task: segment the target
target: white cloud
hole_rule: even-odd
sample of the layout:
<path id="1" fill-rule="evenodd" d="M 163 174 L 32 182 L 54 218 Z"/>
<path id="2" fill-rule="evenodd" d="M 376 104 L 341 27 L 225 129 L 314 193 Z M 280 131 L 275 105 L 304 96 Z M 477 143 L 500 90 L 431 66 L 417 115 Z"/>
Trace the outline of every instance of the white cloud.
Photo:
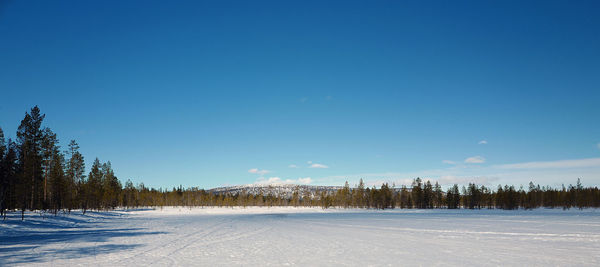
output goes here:
<path id="1" fill-rule="evenodd" d="M 530 162 L 510 164 L 495 165 L 493 167 L 501 169 L 546 169 L 569 168 L 596 167 L 600 167 L 600 158 L 589 158 L 585 159 L 568 160 L 548 161 L 544 161 Z"/>
<path id="2" fill-rule="evenodd" d="M 298 166 L 294 164 L 291 164 L 287 167 L 292 168 L 300 168 Z"/>
<path id="3" fill-rule="evenodd" d="M 329 168 L 329 166 L 323 164 L 315 163 L 311 165 L 310 164 L 309 168 Z"/>
<path id="4" fill-rule="evenodd" d="M 298 178 L 297 180 L 299 184 L 308 184 L 312 183 L 312 181 L 311 177 L 307 177 L 303 178 Z"/>
<path id="5" fill-rule="evenodd" d="M 247 171 L 250 173 L 262 175 L 269 173 L 271 171 L 265 170 L 259 170 L 258 168 L 254 168 Z"/>
<path id="6" fill-rule="evenodd" d="M 483 145 L 488 143 L 488 141 L 486 140 L 482 140 L 477 143 L 481 145 L 483 144 Z"/>
<path id="7" fill-rule="evenodd" d="M 277 184 L 281 183 L 281 178 L 277 177 L 271 177 L 267 179 L 265 179 L 261 177 L 262 178 L 257 179 L 255 183 L 253 184 Z"/>
<path id="8" fill-rule="evenodd" d="M 304 102 L 308 101 L 308 97 L 303 97 L 299 99 L 300 103 L 306 103 Z"/>
<path id="9" fill-rule="evenodd" d="M 596 158 L 573 160 L 563 160 L 544 162 L 530 162 L 487 166 L 475 164 L 463 164 L 451 165 L 444 168 L 419 170 L 407 172 L 356 173 L 352 174 L 343 174 L 313 178 L 312 184 L 325 185 L 343 185 L 344 181 L 348 181 L 352 184 L 356 184 L 362 178 L 367 186 L 379 186 L 384 182 L 398 186 L 403 185 L 409 186 L 414 178 L 420 177 L 424 180 L 438 181 L 444 187 L 454 184 L 465 185 L 470 182 L 490 186 L 495 189 L 495 185 L 501 184 L 516 185 L 526 185 L 531 181 L 537 184 L 550 186 L 558 188 L 563 184 L 567 185 L 573 183 L 580 177 L 585 185 L 600 185 L 600 158 Z"/>
<path id="10" fill-rule="evenodd" d="M 477 164 L 483 163 L 485 162 L 485 158 L 481 156 L 476 156 L 472 157 L 466 158 L 464 162 L 466 163 L 470 163 Z"/>
<path id="11" fill-rule="evenodd" d="M 307 164 L 312 164 L 312 161 L 307 161 Z"/>
<path id="12" fill-rule="evenodd" d="M 442 163 L 446 164 L 450 164 L 453 165 L 457 163 L 455 161 L 447 160 L 442 160 Z"/>
<path id="13" fill-rule="evenodd" d="M 597 145 L 600 150 L 600 143 L 597 144 Z"/>
<path id="14" fill-rule="evenodd" d="M 313 182 L 312 178 L 310 177 L 305 177 L 303 178 L 301 177 L 297 179 L 286 179 L 284 180 L 279 177 L 271 177 L 267 179 L 265 179 L 261 177 L 261 178 L 257 179 L 255 183 L 253 184 L 260 185 L 266 185 L 287 184 L 309 184 Z"/>

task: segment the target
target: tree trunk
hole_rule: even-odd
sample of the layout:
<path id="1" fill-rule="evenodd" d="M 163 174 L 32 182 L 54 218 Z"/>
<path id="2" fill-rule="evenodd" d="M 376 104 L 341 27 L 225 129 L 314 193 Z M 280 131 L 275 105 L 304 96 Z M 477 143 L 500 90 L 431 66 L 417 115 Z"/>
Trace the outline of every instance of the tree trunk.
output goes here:
<path id="1" fill-rule="evenodd" d="M 32 177 L 31 195 L 30 205 L 30 209 L 33 209 L 34 200 L 35 184 L 35 179 L 36 178 Z"/>
<path id="2" fill-rule="evenodd" d="M 47 177 L 44 177 L 44 199 L 43 197 L 44 202 L 46 202 L 47 196 Z"/>

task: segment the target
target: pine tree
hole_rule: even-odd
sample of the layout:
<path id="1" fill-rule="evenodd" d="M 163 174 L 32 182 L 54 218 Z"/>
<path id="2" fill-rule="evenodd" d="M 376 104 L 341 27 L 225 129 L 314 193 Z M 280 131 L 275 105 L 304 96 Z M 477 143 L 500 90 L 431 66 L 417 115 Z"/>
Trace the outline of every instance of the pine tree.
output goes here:
<path id="1" fill-rule="evenodd" d="M 349 205 L 350 207 L 352 201 L 352 197 L 350 187 L 348 181 L 346 181 L 343 188 L 340 193 L 341 193 L 341 197 L 340 198 L 342 202 L 343 203 L 339 203 L 345 208 L 349 208 Z"/>
<path id="2" fill-rule="evenodd" d="M 430 181 L 429 180 L 425 182 L 423 190 L 423 208 L 427 208 L 428 209 L 433 207 L 433 187 Z"/>
<path id="3" fill-rule="evenodd" d="M 0 160 L 3 159 L 7 149 L 4 133 L 1 127 L 0 128 Z M 0 171 L 2 171 L 1 168 Z"/>
<path id="4" fill-rule="evenodd" d="M 585 197 L 583 193 L 583 187 L 581 183 L 581 179 L 579 177 L 577 180 L 575 191 L 575 202 L 577 206 L 579 209 L 583 209 L 585 201 Z"/>
<path id="5" fill-rule="evenodd" d="M 379 191 L 378 197 L 379 199 L 379 208 L 382 209 L 391 208 L 392 206 L 392 192 L 388 184 L 389 183 L 383 183 Z"/>
<path id="6" fill-rule="evenodd" d="M 422 181 L 420 178 L 417 178 L 413 180 L 412 187 L 412 198 L 413 202 L 417 209 L 418 208 L 424 208 L 423 194 Z"/>
<path id="7" fill-rule="evenodd" d="M 0 126 L 0 216 L 4 216 L 4 212 L 6 208 L 8 192 L 10 186 L 8 179 L 7 170 L 5 170 L 5 156 L 7 148 L 3 131 Z"/>
<path id="8" fill-rule="evenodd" d="M 449 188 L 447 192 L 447 196 L 446 201 L 447 199 L 447 205 L 448 209 L 456 209 L 460 207 L 460 195 L 459 188 L 457 184 L 455 184 L 450 188 Z"/>
<path id="9" fill-rule="evenodd" d="M 63 207 L 67 199 L 67 188 L 65 180 L 64 171 L 64 155 L 56 151 L 53 153 L 48 172 L 48 176 L 50 192 L 50 203 L 53 211 L 56 215 Z"/>
<path id="10" fill-rule="evenodd" d="M 17 184 L 18 180 L 17 177 L 20 172 L 18 163 L 17 146 L 10 138 L 7 144 L 7 150 L 4 157 L 2 164 L 5 176 L 5 180 L 8 184 L 7 193 L 5 199 L 5 207 L 7 208 L 14 209 L 17 204 Z"/>
<path id="11" fill-rule="evenodd" d="M 58 144 L 59 142 L 56 134 L 52 132 L 48 127 L 43 129 L 41 148 L 42 148 L 42 160 L 43 184 L 43 206 L 46 210 L 48 203 L 48 182 L 50 174 L 52 161 L 54 160 L 54 156 L 58 153 L 59 148 Z"/>
<path id="12" fill-rule="evenodd" d="M 121 185 L 117 178 L 114 174 L 110 160 L 102 165 L 101 172 L 101 180 L 102 202 L 101 206 L 104 208 L 115 208 L 118 204 L 116 201 L 117 197 L 120 193 L 121 189 Z M 177 190 L 180 199 L 182 199 L 183 192 L 181 187 Z"/>
<path id="13" fill-rule="evenodd" d="M 359 183 L 356 189 L 352 191 L 353 193 L 354 203 L 356 207 L 363 208 L 365 205 L 365 199 L 364 201 L 365 195 L 365 185 L 362 178 L 359 181 Z"/>
<path id="14" fill-rule="evenodd" d="M 102 189 L 102 176 L 101 166 L 100 162 L 98 158 L 96 158 L 93 163 L 88 178 L 87 182 L 85 186 L 86 200 L 84 206 L 84 210 L 88 207 L 92 209 L 101 209 L 101 203 L 103 194 Z"/>
<path id="15" fill-rule="evenodd" d="M 85 181 L 85 166 L 84 159 L 83 155 L 79 151 L 79 146 L 75 140 L 71 140 L 68 146 L 68 151 L 67 149 L 66 154 L 70 157 L 66 163 L 66 171 L 65 176 L 68 187 L 69 197 L 68 202 L 66 205 L 69 210 L 81 207 L 83 188 Z"/>
<path id="16" fill-rule="evenodd" d="M 411 202 L 411 197 L 409 192 L 406 186 L 404 185 L 402 185 L 400 192 L 400 208 L 412 208 L 413 206 L 413 204 Z"/>
<path id="17" fill-rule="evenodd" d="M 22 120 L 17 132 L 17 141 L 19 148 L 19 159 L 21 174 L 19 186 L 21 207 L 22 213 L 27 209 L 38 209 L 42 208 L 42 204 L 41 200 L 42 194 L 43 175 L 42 170 L 42 144 L 44 136 L 42 125 L 45 115 L 40 113 L 40 109 L 36 106 L 31 109 L 30 113 L 26 113 L 25 118 Z"/>
<path id="18" fill-rule="evenodd" d="M 443 192 L 441 187 L 437 181 L 436 180 L 434 187 L 433 186 L 434 198 L 434 204 L 435 208 L 440 208 L 442 207 L 443 199 Z"/>

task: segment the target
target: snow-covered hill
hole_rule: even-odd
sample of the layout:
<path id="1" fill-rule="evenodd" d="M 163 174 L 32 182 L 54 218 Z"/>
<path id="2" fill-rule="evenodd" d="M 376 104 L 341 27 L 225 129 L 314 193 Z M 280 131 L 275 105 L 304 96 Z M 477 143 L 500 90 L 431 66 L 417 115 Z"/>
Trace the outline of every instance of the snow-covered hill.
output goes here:
<path id="1" fill-rule="evenodd" d="M 271 195 L 272 196 L 285 197 L 290 198 L 297 189 L 300 197 L 304 196 L 308 193 L 311 197 L 321 192 L 331 193 L 342 188 L 341 186 L 322 186 L 306 185 L 284 184 L 271 184 L 267 185 L 255 184 L 251 184 L 247 185 L 220 187 L 208 190 L 214 194 L 223 194 L 228 193 L 233 195 L 240 194 L 244 194 L 257 195 L 261 194 L 265 196 Z"/>
<path id="2" fill-rule="evenodd" d="M 229 194 L 233 195 L 240 194 L 258 195 L 261 194 L 265 196 L 276 196 L 280 197 L 291 198 L 295 190 L 297 190 L 300 197 L 308 195 L 314 197 L 322 192 L 331 193 L 343 188 L 343 186 L 325 186 L 307 185 L 285 184 L 250 184 L 246 185 L 242 185 L 222 187 L 214 188 L 207 191 L 216 194 Z M 396 192 L 400 192 L 401 188 L 392 188 L 390 189 Z M 407 191 L 412 191 L 408 187 Z M 353 188 L 349 189 L 353 191 Z"/>

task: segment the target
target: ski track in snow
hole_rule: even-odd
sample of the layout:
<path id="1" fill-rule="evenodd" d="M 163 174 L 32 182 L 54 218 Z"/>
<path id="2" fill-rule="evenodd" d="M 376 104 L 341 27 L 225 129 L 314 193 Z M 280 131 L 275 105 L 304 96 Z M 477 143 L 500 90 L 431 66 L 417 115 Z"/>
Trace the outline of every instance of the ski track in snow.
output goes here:
<path id="1" fill-rule="evenodd" d="M 0 223 L 0 266 L 229 266 L 236 265 L 259 266 L 320 266 L 343 265 L 358 266 L 465 265 L 490 266 L 503 265 L 536 266 L 558 265 L 563 266 L 600 266 L 600 210 L 561 210 L 539 209 L 531 211 L 473 210 L 388 210 L 384 211 L 278 207 L 268 208 L 248 207 L 250 208 L 184 208 L 144 209 L 125 211 L 74 213 L 60 216 L 27 213 L 25 222 L 20 221 L 20 213 L 10 213 L 6 221 Z"/>

